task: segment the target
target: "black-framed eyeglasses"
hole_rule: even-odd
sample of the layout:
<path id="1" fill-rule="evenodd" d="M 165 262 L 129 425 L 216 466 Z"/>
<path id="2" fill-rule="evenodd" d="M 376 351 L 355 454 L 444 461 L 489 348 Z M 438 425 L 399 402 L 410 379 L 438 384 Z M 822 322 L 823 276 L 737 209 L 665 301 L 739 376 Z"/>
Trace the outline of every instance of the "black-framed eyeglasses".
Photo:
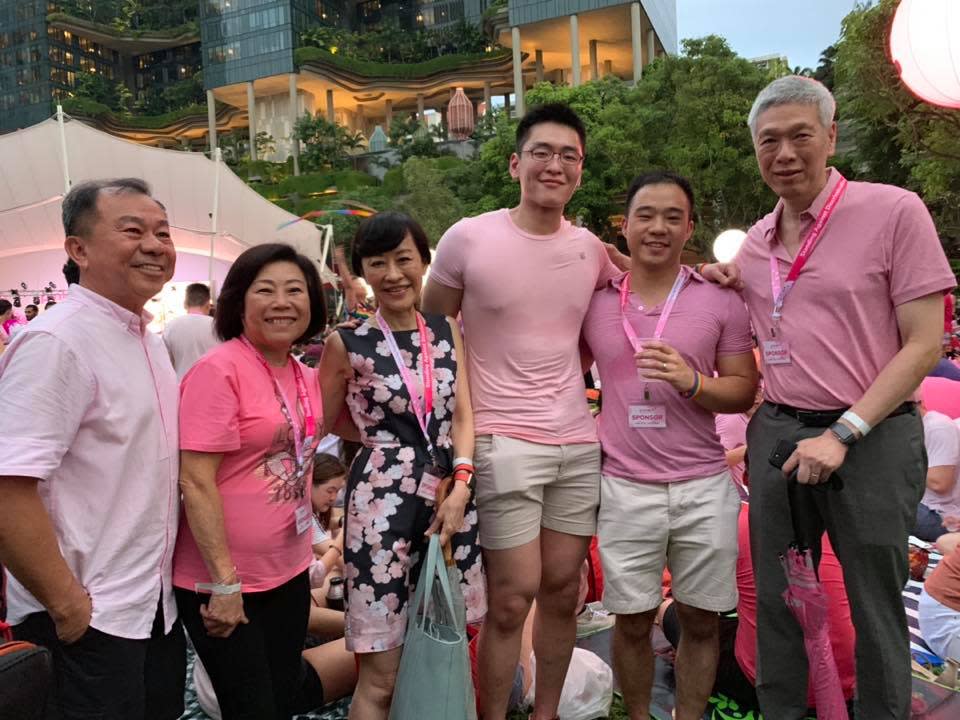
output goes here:
<path id="1" fill-rule="evenodd" d="M 555 152 L 547 148 L 539 147 L 530 150 L 522 150 L 521 153 L 528 153 L 534 161 L 543 164 L 549 163 L 554 157 L 558 157 L 561 163 L 568 166 L 578 166 L 585 157 L 572 150 L 566 150 L 559 152 Z"/>

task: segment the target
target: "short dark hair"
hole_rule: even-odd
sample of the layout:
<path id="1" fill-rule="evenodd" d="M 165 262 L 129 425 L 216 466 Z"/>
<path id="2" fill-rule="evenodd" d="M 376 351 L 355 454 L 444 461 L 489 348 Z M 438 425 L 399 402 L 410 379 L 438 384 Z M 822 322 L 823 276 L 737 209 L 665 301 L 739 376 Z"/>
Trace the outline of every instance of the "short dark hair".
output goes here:
<path id="1" fill-rule="evenodd" d="M 685 177 L 670 171 L 658 170 L 645 173 L 638 176 L 632 181 L 627 191 L 626 197 L 625 214 L 629 215 L 630 210 L 633 199 L 639 190 L 647 185 L 672 184 L 680 188 L 687 197 L 689 204 L 689 218 L 694 220 L 695 212 L 694 194 L 690 182 Z"/>
<path id="2" fill-rule="evenodd" d="M 44 306 L 44 310 L 46 310 L 56 305 L 57 305 L 56 301 L 50 301 L 46 302 Z"/>
<path id="3" fill-rule="evenodd" d="M 32 308 L 37 311 L 39 311 L 39 308 L 37 304 L 35 304 L 31 303 L 31 304 L 26 305 L 24 309 L 26 310 Z"/>
<path id="4" fill-rule="evenodd" d="M 72 284 L 79 284 L 80 280 L 80 268 L 72 258 L 68 258 L 62 268 L 62 273 L 68 286 Z"/>
<path id="5" fill-rule="evenodd" d="M 12 309 L 13 306 L 11 302 L 5 299 L 0 299 L 0 315 L 5 313 Z"/>
<path id="6" fill-rule="evenodd" d="M 96 180 L 80 183 L 71 188 L 62 201 L 62 222 L 66 236 L 78 235 L 88 230 L 88 222 L 97 215 L 97 201 L 101 191 L 108 190 L 120 193 L 131 193 L 145 195 L 152 198 L 150 187 L 147 182 L 139 178 L 114 178 L 116 179 Z M 162 204 L 158 202 L 159 207 L 163 208 Z"/>
<path id="7" fill-rule="evenodd" d="M 202 307 L 208 304 L 211 300 L 211 292 L 207 285 L 203 283 L 192 283 L 187 286 L 185 293 L 185 305 L 188 307 Z"/>
<path id="8" fill-rule="evenodd" d="M 226 276 L 219 297 L 214 318 L 216 333 L 224 341 L 242 336 L 245 294 L 263 268 L 275 262 L 292 262 L 300 268 L 305 278 L 309 297 L 311 317 L 306 331 L 296 342 L 303 342 L 320 332 L 326 325 L 326 309 L 319 274 L 313 262 L 299 253 L 292 246 L 282 243 L 268 243 L 252 247 L 242 253 L 231 266 Z"/>
<path id="9" fill-rule="evenodd" d="M 362 259 L 379 255 L 393 250 L 401 244 L 409 232 L 424 264 L 428 266 L 431 260 L 429 241 L 422 227 L 411 217 L 401 212 L 389 211 L 376 214 L 362 222 L 355 235 L 351 255 L 351 265 L 355 275 L 363 276 Z"/>
<path id="10" fill-rule="evenodd" d="M 585 154 L 586 148 L 586 131 L 583 121 L 570 106 L 564 103 L 548 103 L 533 107 L 524 114 L 517 127 L 516 134 L 516 153 L 521 152 L 530 132 L 535 125 L 546 123 L 553 123 L 569 127 L 577 132 L 581 146 L 581 152 Z"/>

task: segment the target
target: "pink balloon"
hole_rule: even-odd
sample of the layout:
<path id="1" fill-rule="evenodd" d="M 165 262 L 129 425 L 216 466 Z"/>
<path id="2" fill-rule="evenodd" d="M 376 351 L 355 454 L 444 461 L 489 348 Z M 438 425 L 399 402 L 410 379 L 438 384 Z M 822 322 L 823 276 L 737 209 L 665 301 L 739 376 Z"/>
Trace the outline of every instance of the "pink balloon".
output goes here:
<path id="1" fill-rule="evenodd" d="M 960 0 L 902 0 L 895 13 L 890 35 L 890 52 L 902 81 L 919 98 L 930 103 L 950 108 L 960 108 Z"/>

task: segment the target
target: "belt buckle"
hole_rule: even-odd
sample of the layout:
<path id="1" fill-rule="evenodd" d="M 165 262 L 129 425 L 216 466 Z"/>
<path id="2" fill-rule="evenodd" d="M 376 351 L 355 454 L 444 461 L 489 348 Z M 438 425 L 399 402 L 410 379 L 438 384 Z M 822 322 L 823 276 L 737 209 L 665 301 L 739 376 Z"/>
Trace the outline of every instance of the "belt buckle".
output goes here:
<path id="1" fill-rule="evenodd" d="M 796 418 L 801 424 L 805 425 L 813 419 L 818 413 L 808 411 L 800 410 L 796 410 Z"/>

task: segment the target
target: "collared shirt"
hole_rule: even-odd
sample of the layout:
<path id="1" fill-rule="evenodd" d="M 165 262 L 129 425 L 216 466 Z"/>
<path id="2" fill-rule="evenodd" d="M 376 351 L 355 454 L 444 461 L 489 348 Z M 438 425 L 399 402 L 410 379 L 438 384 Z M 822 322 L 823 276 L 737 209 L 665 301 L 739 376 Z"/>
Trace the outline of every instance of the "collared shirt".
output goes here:
<path id="1" fill-rule="evenodd" d="M 603 394 L 603 408 L 598 421 L 599 437 L 602 445 L 604 474 L 640 482 L 661 483 L 708 477 L 726 470 L 725 452 L 716 432 L 713 413 L 691 400 L 682 398 L 674 388 L 665 382 L 642 383 L 639 378 L 632 345 L 623 330 L 620 307 L 620 285 L 629 281 L 629 273 L 612 280 L 595 294 L 584 322 L 583 335 L 599 368 Z M 719 357 L 751 352 L 753 346 L 746 310 L 738 294 L 709 283 L 686 267 L 681 270 L 687 277 L 663 331 L 662 340 L 679 352 L 690 367 L 708 376 L 713 376 Z M 636 297 L 631 294 L 625 315 L 641 338 L 652 338 L 664 304 L 644 309 L 639 308 Z M 666 428 L 634 428 L 627 422 L 630 408 L 643 405 L 662 406 L 666 412 Z M 644 385 L 649 393 L 649 399 L 644 398 Z"/>
<path id="2" fill-rule="evenodd" d="M 590 231 L 563 220 L 557 233 L 544 236 L 532 235 L 515 225 L 508 210 L 499 210 L 459 221 L 444 234 L 431 267 L 431 279 L 445 286 L 462 290 L 462 318 L 470 370 L 470 387 L 476 434 L 499 434 L 541 444 L 596 443 L 596 427 L 586 403 L 578 347 L 580 329 L 594 290 L 619 273 L 610 261 L 602 243 Z"/>
<path id="3" fill-rule="evenodd" d="M 178 390 L 176 377 L 161 338 L 146 330 L 150 314 L 136 315 L 80 285 L 70 285 L 68 298 L 35 320 L 17 336 L 0 359 L 0 394 L 5 408 L 0 417 L 0 435 L 4 443 L 0 475 L 39 478 L 38 495 L 51 518 L 63 557 L 92 598 L 92 627 L 110 635 L 134 639 L 148 638 L 162 593 L 165 624 L 168 632 L 177 616 L 170 578 L 179 507 L 178 472 Z M 44 607 L 12 576 L 8 577 L 9 622 L 15 624 Z"/>
<path id="4" fill-rule="evenodd" d="M 858 401 L 902 346 L 895 310 L 901 304 L 953 288 L 956 284 L 928 211 L 916 194 L 893 186 L 850 181 L 821 238 L 785 302 L 777 339 L 788 342 L 792 363 L 764 366 L 765 399 L 801 408 L 823 410 L 847 407 Z M 771 340 L 771 315 L 773 307 L 769 258 L 772 253 L 779 263 L 781 279 L 785 279 L 793 260 L 778 237 L 777 225 L 784 207 L 781 199 L 773 211 L 753 226 L 736 258 L 745 284 L 743 295 L 759 342 Z M 825 187 L 801 217 L 801 238 L 807 234 L 841 176 L 831 169 Z"/>

